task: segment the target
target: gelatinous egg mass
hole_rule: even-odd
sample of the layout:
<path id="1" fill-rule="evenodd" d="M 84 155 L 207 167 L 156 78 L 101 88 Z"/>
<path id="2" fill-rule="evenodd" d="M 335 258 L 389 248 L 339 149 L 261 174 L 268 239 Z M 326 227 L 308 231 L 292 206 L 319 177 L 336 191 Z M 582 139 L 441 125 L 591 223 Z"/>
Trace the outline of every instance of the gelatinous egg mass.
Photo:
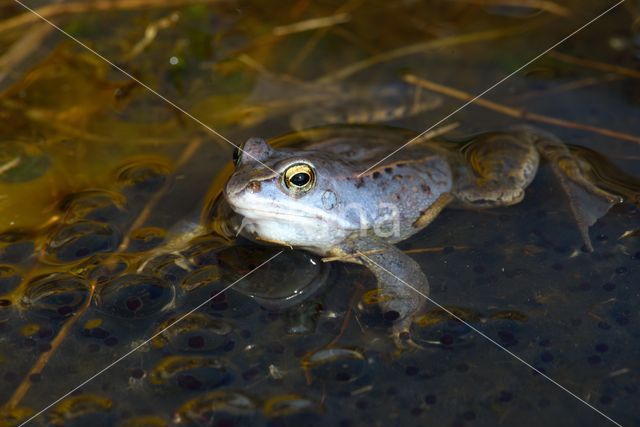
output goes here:
<path id="1" fill-rule="evenodd" d="M 0 295 L 6 294 L 12 292 L 20 284 L 22 280 L 20 272 L 15 268 L 9 265 L 0 265 Z"/>
<path id="2" fill-rule="evenodd" d="M 160 278 L 148 275 L 138 274 L 127 274 L 105 283 L 100 289 L 96 298 L 96 306 L 101 311 L 116 317 L 134 319 L 143 318 L 160 313 L 173 303 L 175 291 L 172 286 Z"/>
<path id="3" fill-rule="evenodd" d="M 90 290 L 90 286 L 88 282 L 76 276 L 64 273 L 53 273 L 51 274 L 37 277 L 27 283 L 21 303 L 24 307 L 28 309 L 28 313 L 51 320 L 59 320 L 71 316 L 79 310 L 87 300 Z"/>
<path id="4" fill-rule="evenodd" d="M 47 252 L 56 259 L 63 262 L 69 262 L 88 257 L 97 253 L 104 252 L 110 252 L 115 250 L 120 240 L 120 236 L 118 231 L 107 224 L 93 221 L 79 221 L 71 224 L 65 225 L 54 234 L 48 243 Z"/>

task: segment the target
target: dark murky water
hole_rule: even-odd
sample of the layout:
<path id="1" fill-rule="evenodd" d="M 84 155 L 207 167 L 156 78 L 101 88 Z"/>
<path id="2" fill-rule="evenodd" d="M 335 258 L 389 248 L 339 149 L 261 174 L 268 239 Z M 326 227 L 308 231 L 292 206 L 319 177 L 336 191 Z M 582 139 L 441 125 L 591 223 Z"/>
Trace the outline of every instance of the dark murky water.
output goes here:
<path id="1" fill-rule="evenodd" d="M 426 350 L 396 353 L 375 302 L 373 277 L 361 267 L 322 263 L 310 254 L 290 250 L 170 328 L 164 329 L 280 250 L 224 240 L 195 229 L 201 211 L 227 176 L 232 147 L 80 46 L 10 3 L 0 6 L 0 375 L 1 425 L 17 425 L 155 335 L 153 339 L 35 419 L 30 424 L 59 426 L 280 425 L 608 425 L 609 421 L 461 323 L 432 306 L 424 323 L 414 326 L 414 337 Z M 407 82 L 407 74 L 475 96 L 610 6 L 610 2 L 536 2 L 542 11 L 498 1 L 288 2 L 116 1 L 91 12 L 67 2 L 29 2 L 47 17 L 234 142 L 253 136 L 273 137 L 309 125 L 389 119 L 387 123 L 417 131 L 426 129 L 465 101 L 419 89 Z M 447 210 L 423 232 L 400 245 L 419 261 L 431 282 L 433 299 L 624 426 L 640 425 L 640 317 L 640 237 L 639 209 L 631 204 L 617 206 L 590 230 L 596 251 L 584 254 L 570 211 L 548 168 L 543 168 L 519 206 L 482 212 Z M 488 94 L 494 109 L 471 106 L 450 119 L 461 123 L 453 136 L 520 123 L 523 109 L 532 122 L 569 142 L 597 150 L 625 172 L 640 177 L 639 73 L 639 3 L 630 0 L 558 48 Z"/>

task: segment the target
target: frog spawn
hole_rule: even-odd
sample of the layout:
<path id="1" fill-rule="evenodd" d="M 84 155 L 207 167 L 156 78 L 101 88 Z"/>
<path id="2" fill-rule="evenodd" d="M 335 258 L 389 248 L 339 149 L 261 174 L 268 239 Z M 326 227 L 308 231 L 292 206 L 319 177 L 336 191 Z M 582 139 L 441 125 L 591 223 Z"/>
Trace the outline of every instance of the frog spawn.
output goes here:
<path id="1" fill-rule="evenodd" d="M 58 427 L 67 426 L 74 426 L 91 425 L 99 427 L 112 425 L 114 416 L 110 413 L 114 403 L 109 399 L 103 396 L 89 393 L 84 393 L 66 399 L 55 406 L 48 415 L 50 425 Z"/>
<path id="2" fill-rule="evenodd" d="M 173 352 L 191 352 L 195 351 L 202 352 L 213 353 L 225 347 L 225 345 L 232 337 L 231 335 L 234 329 L 232 323 L 226 320 L 217 318 L 203 313 L 195 312 L 178 323 L 179 316 L 170 317 L 159 325 L 158 330 L 154 335 L 155 337 L 152 341 L 152 345 L 156 348 L 163 348 L 167 345 Z"/>
<path id="3" fill-rule="evenodd" d="M 121 237 L 117 231 L 107 224 L 98 222 L 81 220 L 61 227 L 50 239 L 47 246 L 46 251 L 55 261 L 63 263 L 70 262 L 80 259 L 102 252 L 112 252 L 116 249 Z"/>
<path id="4" fill-rule="evenodd" d="M 10 265 L 0 265 L 0 296 L 9 293 L 15 290 L 22 281 L 21 273 L 14 267 Z"/>
<path id="5" fill-rule="evenodd" d="M 86 302 L 90 296 L 90 287 L 89 283 L 73 275 L 62 273 L 54 273 L 37 277 L 27 283 L 21 303 L 23 308 L 27 309 L 29 314 L 52 321 L 58 322 L 77 313 Z"/>
<path id="6" fill-rule="evenodd" d="M 276 423 L 285 423 L 289 425 L 297 425 L 301 422 L 305 425 L 316 425 L 318 415 L 322 414 L 323 408 L 320 403 L 302 396 L 294 394 L 277 395 L 267 399 L 259 399 L 239 391 L 228 390 L 211 392 L 200 396 L 187 402 L 179 408 L 174 415 L 174 422 L 181 425 L 261 425 L 266 419 Z"/>
<path id="7" fill-rule="evenodd" d="M 173 304 L 175 292 L 173 287 L 160 278 L 148 275 L 138 274 L 126 274 L 102 285 L 95 301 L 98 310 L 106 314 L 127 319 L 139 319 L 158 314 L 167 309 Z"/>
<path id="8" fill-rule="evenodd" d="M 0 262 L 10 264 L 21 264 L 28 260 L 33 254 L 35 247 L 34 237 L 35 233 L 28 230 L 16 229 L 12 229 L 0 233 Z"/>
<path id="9" fill-rule="evenodd" d="M 236 342 L 250 340 L 248 331 L 240 329 L 236 322 L 261 311 L 259 301 L 274 310 L 282 310 L 318 291 L 329 271 L 315 258 L 305 254 L 290 252 L 283 256 L 284 262 L 256 277 L 256 281 L 218 296 L 199 312 L 193 313 L 176 325 L 172 325 L 185 311 L 217 293 L 224 286 L 237 278 L 236 269 L 246 270 L 246 263 L 236 257 L 261 259 L 274 253 L 245 247 L 241 254 L 222 239 L 211 236 L 198 237 L 177 250 L 165 251 L 161 246 L 166 242 L 167 230 L 147 225 L 127 233 L 142 205 L 142 201 L 167 182 L 168 169 L 156 163 L 149 165 L 130 164 L 116 172 L 121 191 L 93 189 L 67 195 L 58 203 L 58 219 L 39 231 L 10 229 L 0 235 L 0 277 L 1 321 L 13 321 L 12 313 L 18 308 L 24 316 L 23 327 L 14 331 L 39 344 L 45 353 L 51 349 L 50 342 L 66 322 L 76 322 L 67 340 L 73 341 L 74 349 L 92 356 L 85 359 L 88 371 L 102 368 L 108 354 L 121 353 L 156 331 L 164 331 L 151 342 L 150 350 L 154 356 L 140 368 L 131 369 L 129 387 L 158 395 L 184 394 L 185 399 L 197 392 L 227 388 L 238 382 L 244 373 L 229 362 L 229 356 L 238 350 Z M 111 401 L 113 394 L 92 391 L 65 399 L 50 413 L 50 425 L 114 424 L 118 402 Z M 280 417 L 305 407 L 304 400 L 270 402 L 269 411 Z M 167 420 L 143 416 L 127 419 L 127 425 L 164 425 Z M 293 262 L 301 267 L 285 287 L 279 286 L 284 278 L 282 271 Z M 34 411 L 17 407 L 3 419 L 23 419 Z M 35 375 L 43 381 L 55 380 L 59 375 L 53 371 Z M 45 272 L 34 276 L 31 271 L 38 260 Z M 20 378 L 25 367 L 10 375 L 14 385 Z M 76 374 L 72 374 L 65 380 L 71 382 L 83 380 Z M 287 330 L 285 326 L 273 323 L 281 331 Z M 41 386 L 34 383 L 32 388 L 37 391 Z M 59 353 L 66 354 L 64 343 Z M 123 247 L 125 232 L 129 239 Z"/>
<path id="10" fill-rule="evenodd" d="M 27 275 L 29 264 L 38 256 L 37 245 L 43 240 L 59 234 L 59 229 L 84 221 L 125 231 L 139 204 L 128 201 L 145 193 L 144 179 L 137 178 L 131 182 L 123 180 L 122 193 L 86 193 L 67 199 L 68 213 L 56 227 L 43 231 L 13 230 L 0 237 L 0 253 L 7 255 L 2 275 L 7 281 L 7 306 L 0 310 L 11 313 L 19 311 L 30 323 L 19 329 L 27 340 L 51 340 L 52 330 L 38 325 L 62 325 L 84 309 L 93 285 L 96 294 L 69 337 L 73 354 L 63 361 L 82 359 L 84 367 L 81 374 L 69 375 L 68 386 L 73 386 L 114 359 L 113 354 L 124 354 L 144 339 L 164 330 L 150 345 L 80 395 L 84 398 L 65 403 L 56 414 L 55 423 L 64 416 L 65 425 L 81 425 L 105 418 L 115 426 L 120 418 L 126 418 L 122 425 L 168 425 L 172 415 L 180 425 L 214 424 L 218 421 L 312 424 L 328 415 L 325 409 L 345 404 L 351 409 L 385 417 L 374 409 L 374 402 L 384 398 L 403 403 L 412 399 L 403 393 L 406 381 L 421 380 L 422 406 L 404 409 L 412 414 L 442 404 L 444 392 L 430 382 L 446 377 L 446 369 L 436 369 L 419 357 L 403 356 L 391 364 L 384 353 L 388 348 L 384 315 L 373 301 L 380 296 L 363 293 L 353 308 L 354 317 L 342 336 L 341 324 L 354 283 L 368 281 L 367 275 L 357 273 L 328 280 L 338 285 L 329 289 L 334 300 L 328 299 L 314 279 L 329 273 L 317 258 L 297 252 L 284 252 L 282 262 L 218 296 L 200 311 L 173 325 L 189 309 L 213 295 L 276 252 L 277 248 L 229 247 L 224 240 L 209 235 L 193 239 L 183 250 L 157 251 L 155 238 L 166 233 L 143 226 L 140 240 L 153 242 L 149 247 L 132 247 L 125 252 L 88 250 L 68 259 L 59 259 L 53 250 L 44 260 L 52 270 L 35 277 Z M 477 346 L 477 338 L 457 321 L 440 312 L 431 311 L 414 325 L 414 338 L 429 349 L 431 357 L 466 355 Z M 513 315 L 480 315 L 471 310 L 461 309 L 453 311 L 468 322 L 491 328 L 503 345 L 516 347 L 525 341 L 527 330 L 522 320 L 513 321 Z M 611 321 L 601 326 L 613 329 L 633 320 L 626 307 L 597 314 Z M 41 389 L 51 382 L 65 381 L 64 375 L 52 368 L 33 389 Z M 148 408 L 137 414 L 126 409 L 151 399 L 162 417 L 152 416 Z M 501 405 L 519 395 L 510 388 L 491 395 Z M 589 367 L 604 365 L 608 354 L 600 343 Z M 152 189 L 168 179 L 157 172 L 136 174 L 150 177 Z M 453 371 L 457 376 L 474 369 L 468 365 L 453 362 Z M 34 409 L 18 407 L 13 419 L 25 419 Z M 553 349 L 542 353 L 540 361 L 551 367 Z M 68 248 L 82 248 L 81 239 L 70 240 Z M 339 339 L 330 346 L 324 346 L 326 337 Z M 42 280 L 57 286 L 40 286 Z M 381 391 L 382 384 L 396 384 Z M 310 296 L 305 303 L 299 294 Z M 257 391 L 242 391 L 255 386 Z M 7 382 L 7 389 L 17 384 Z"/>
<path id="11" fill-rule="evenodd" d="M 319 382 L 325 387 L 333 391 L 346 392 L 350 393 L 357 390 L 366 389 L 371 386 L 371 377 L 369 371 L 369 363 L 365 355 L 360 351 L 344 348 L 331 348 L 317 351 L 304 358 L 302 365 L 310 380 Z"/>
<path id="12" fill-rule="evenodd" d="M 272 289 L 283 297 L 282 305 L 272 305 L 273 312 L 268 315 L 272 326 L 262 325 L 258 330 L 263 334 L 282 333 L 286 317 L 277 313 L 289 306 L 287 291 L 275 288 L 275 283 L 287 289 L 295 289 L 295 283 L 283 283 L 280 271 L 293 262 L 313 272 L 325 267 L 302 253 L 285 253 L 286 262 L 255 276 L 255 281 L 247 283 L 246 287 L 230 290 L 219 296 L 200 312 L 192 314 L 180 323 L 171 326 L 184 312 L 173 312 L 177 307 L 167 295 L 172 295 L 175 300 L 199 302 L 220 290 L 221 277 L 227 284 L 237 277 L 236 269 L 250 268 L 236 260 L 254 257 L 257 263 L 273 254 L 273 250 L 262 248 L 227 248 L 210 239 L 199 239 L 181 254 L 166 254 L 151 258 L 141 265 L 128 255 L 97 254 L 73 266 L 75 274 L 63 277 L 86 283 L 95 281 L 97 296 L 89 310 L 92 317 L 103 320 L 99 326 L 92 325 L 84 340 L 114 348 L 118 352 L 127 351 L 129 342 L 163 331 L 152 343 L 154 354 L 163 356 L 132 370 L 130 387 L 138 387 L 158 399 L 172 397 L 171 407 L 176 407 L 173 420 L 180 425 L 205 425 L 220 421 L 255 423 L 266 419 L 281 422 L 308 422 L 324 412 L 318 396 L 309 397 L 285 392 L 281 394 L 249 395 L 236 391 L 239 384 L 286 379 L 291 374 L 278 368 L 286 363 L 282 355 L 285 347 L 274 345 L 260 347 L 248 354 L 241 350 L 264 339 L 252 336 L 240 325 L 262 315 L 256 300 L 269 298 Z M 301 359 L 300 370 L 305 372 L 314 387 L 354 397 L 368 393 L 372 386 L 372 374 L 368 356 L 362 351 L 339 347 L 332 349 L 323 349 Z M 74 410 L 68 419 L 68 425 L 81 425 L 85 421 L 109 414 L 108 419 L 113 419 L 112 409 L 92 403 L 87 411 Z M 308 280 L 310 275 L 301 274 L 301 293 L 310 285 L 311 295 L 318 284 Z M 135 417 L 129 422 L 144 423 L 147 418 L 154 426 L 160 419 Z M 128 327 L 133 328 L 132 335 L 122 331 L 122 320 L 133 321 Z M 259 375 L 254 377 L 249 373 L 255 368 Z M 316 330 L 313 326 L 306 329 L 308 334 Z M 181 397 L 179 404 L 173 399 L 177 394 Z M 236 368 L 230 361 L 239 358 Z M 270 363 L 258 362 L 265 360 L 265 351 Z M 194 305 L 184 302 L 183 307 Z"/>
<path id="13" fill-rule="evenodd" d="M 234 371 L 229 364 L 219 359 L 206 356 L 194 355 L 176 355 L 174 356 L 168 356 L 161 360 L 150 372 L 148 376 L 149 383 L 155 386 L 163 386 L 164 391 L 170 391 L 172 387 L 178 387 L 182 389 L 193 391 L 200 390 L 215 389 L 232 383 L 234 378 Z"/>

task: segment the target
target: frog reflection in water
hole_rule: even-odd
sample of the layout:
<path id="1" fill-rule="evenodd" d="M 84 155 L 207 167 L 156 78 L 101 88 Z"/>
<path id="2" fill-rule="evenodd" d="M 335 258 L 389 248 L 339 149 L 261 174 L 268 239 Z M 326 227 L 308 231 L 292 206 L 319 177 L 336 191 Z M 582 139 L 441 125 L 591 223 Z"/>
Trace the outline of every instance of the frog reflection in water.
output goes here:
<path id="1" fill-rule="evenodd" d="M 375 275 L 381 295 L 379 301 L 386 318 L 393 319 L 393 338 L 398 346 L 414 345 L 409 332 L 413 320 L 422 313 L 427 300 L 416 292 L 429 295 L 429 281 L 418 264 L 394 245 L 423 229 L 447 206 L 478 209 L 512 205 L 520 202 L 537 172 L 541 157 L 547 160 L 567 196 L 586 247 L 592 249 L 587 229 L 613 205 L 622 201 L 621 197 L 597 186 L 588 177 L 578 158 L 556 137 L 528 127 L 520 127 L 501 132 L 485 133 L 469 138 L 463 146 L 434 141 L 412 143 L 365 173 L 361 173 L 397 147 L 396 143 L 370 139 L 356 140 L 330 136 L 293 149 L 274 149 L 263 139 L 251 138 L 236 153 L 236 170 L 225 185 L 224 196 L 231 209 L 244 219 L 236 231 L 251 239 L 303 249 L 325 257 L 364 265 Z"/>

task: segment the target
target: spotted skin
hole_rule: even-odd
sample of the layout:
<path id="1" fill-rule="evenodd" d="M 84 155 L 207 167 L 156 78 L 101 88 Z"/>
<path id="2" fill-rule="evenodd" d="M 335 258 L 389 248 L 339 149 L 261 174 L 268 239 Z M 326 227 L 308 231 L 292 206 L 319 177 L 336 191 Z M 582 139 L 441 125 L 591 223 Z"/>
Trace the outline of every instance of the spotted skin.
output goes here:
<path id="1" fill-rule="evenodd" d="M 619 197 L 599 188 L 586 178 L 578 162 L 563 143 L 553 136 L 531 128 L 518 127 L 501 132 L 484 133 L 472 137 L 462 146 L 440 141 L 417 142 L 408 146 L 364 174 L 359 174 L 397 147 L 397 142 L 371 133 L 338 132 L 304 140 L 295 147 L 275 149 L 262 139 L 254 138 L 248 140 L 224 189 L 224 196 L 229 208 L 243 220 L 237 221 L 235 231 L 255 240 L 304 249 L 331 259 L 361 264 L 371 270 L 376 277 L 381 294 L 381 308 L 394 319 L 392 336 L 399 347 L 414 345 L 409 333 L 413 320 L 423 312 L 429 291 L 429 282 L 418 264 L 393 245 L 424 229 L 447 205 L 475 209 L 512 205 L 522 200 L 525 189 L 536 176 L 541 157 L 547 159 L 566 193 L 586 244 L 590 247 L 588 227 L 608 210 L 610 206 L 621 201 Z M 313 184 L 306 188 L 288 188 L 282 177 L 294 165 L 308 167 L 313 173 Z"/>

